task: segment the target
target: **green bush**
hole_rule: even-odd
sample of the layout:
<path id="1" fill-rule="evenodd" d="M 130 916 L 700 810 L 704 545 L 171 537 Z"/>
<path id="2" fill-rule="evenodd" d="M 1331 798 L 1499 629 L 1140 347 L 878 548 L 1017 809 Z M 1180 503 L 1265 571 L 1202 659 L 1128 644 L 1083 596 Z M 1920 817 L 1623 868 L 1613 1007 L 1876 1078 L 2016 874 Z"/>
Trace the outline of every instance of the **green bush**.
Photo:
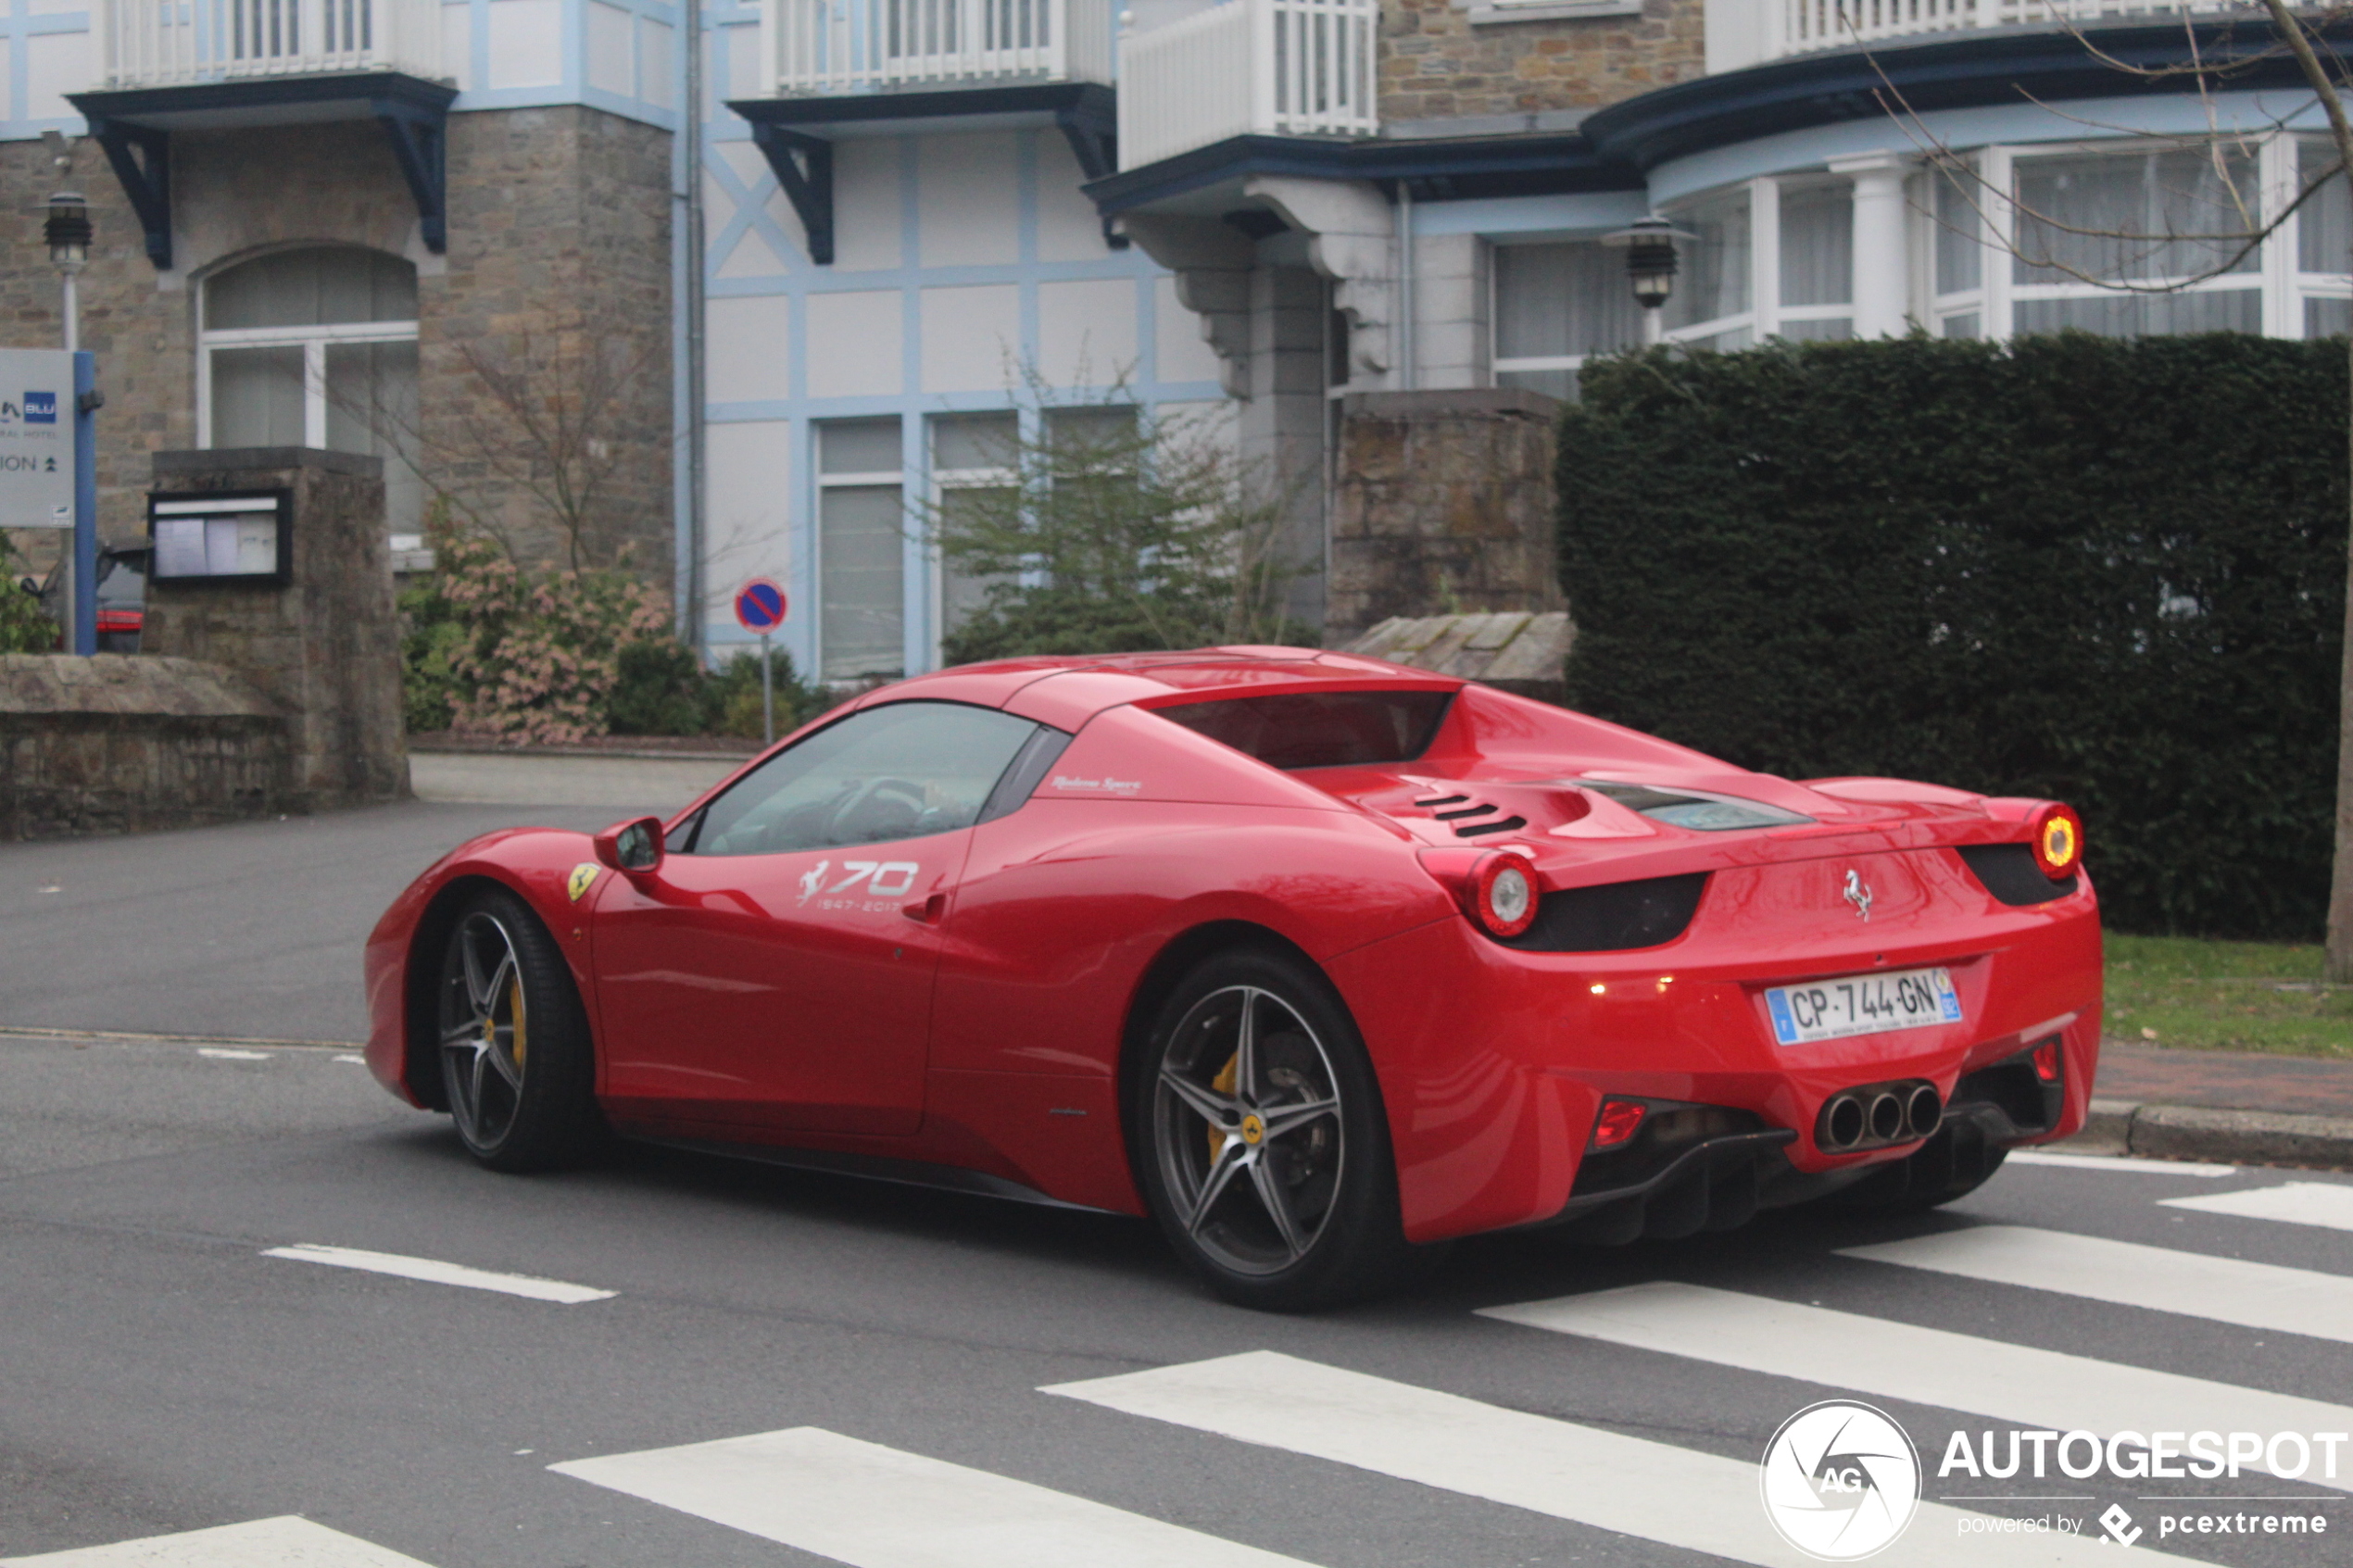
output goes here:
<path id="1" fill-rule="evenodd" d="M 1567 674 L 1574 706 L 1757 769 L 1797 776 L 1883 774 L 2073 802 L 2085 813 L 2088 858 L 2111 923 L 2134 932 L 2307 940 L 2322 931 L 2329 880 L 2347 533 L 2346 345 L 2228 335 L 2116 341 L 2072 333 L 1996 345 L 1927 340 L 1780 345 L 1728 356 L 1651 351 L 1585 368 L 1583 401 L 1564 413 L 1559 462 L 1562 576 L 1579 631 Z"/>
<path id="2" fill-rule="evenodd" d="M 757 740 L 762 736 L 762 705 L 760 659 L 756 653 L 739 650 L 716 672 L 706 676 L 710 732 Z M 834 700 L 821 686 L 799 679 L 789 653 L 772 647 L 769 657 L 775 734 L 780 737 L 832 706 Z"/>
<path id="3" fill-rule="evenodd" d="M 668 637 L 635 641 L 618 649 L 615 684 L 606 704 L 611 734 L 647 735 L 686 735 L 705 734 L 711 722 L 711 681 L 691 649 Z"/>
<path id="4" fill-rule="evenodd" d="M 43 608 L 36 594 L 20 586 L 26 576 L 25 567 L 4 535 L 0 535 L 0 653 L 45 653 L 57 650 L 60 629 Z"/>

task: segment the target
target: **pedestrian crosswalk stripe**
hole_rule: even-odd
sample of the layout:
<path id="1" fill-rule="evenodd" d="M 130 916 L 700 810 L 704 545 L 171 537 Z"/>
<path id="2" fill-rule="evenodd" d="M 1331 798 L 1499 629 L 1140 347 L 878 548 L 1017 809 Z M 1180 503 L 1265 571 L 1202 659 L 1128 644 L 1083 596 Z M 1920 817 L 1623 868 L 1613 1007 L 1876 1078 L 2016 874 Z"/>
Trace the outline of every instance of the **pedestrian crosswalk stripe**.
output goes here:
<path id="1" fill-rule="evenodd" d="M 0 1568 L 429 1568 L 419 1561 L 296 1516 L 283 1516 L 174 1535 L 125 1541 L 111 1545 L 0 1560 Z"/>
<path id="2" fill-rule="evenodd" d="M 2191 1316 L 2243 1326 L 2353 1343 L 2353 1278 L 2080 1235 L 2007 1225 L 1981 1225 L 1904 1240 L 1840 1249 L 1844 1256 Z"/>
<path id="3" fill-rule="evenodd" d="M 1554 1299 L 1480 1310 L 1482 1315 L 1565 1334 L 2061 1432 L 2082 1429 L 2100 1434 L 2187 1429 L 2224 1432 L 2353 1431 L 2353 1411 L 2341 1406 L 1875 1318 L 1683 1284 L 1658 1282 Z M 2339 1462 L 2334 1480 L 2316 1472 L 2300 1478 L 2353 1490 L 2353 1463 Z"/>
<path id="4" fill-rule="evenodd" d="M 2006 1156 L 2005 1164 L 2049 1167 L 2107 1173 L 2131 1173 L 2194 1178 L 2221 1179 L 2237 1175 L 2238 1168 L 2232 1165 L 2117 1156 L 2070 1154 L 2032 1149 L 2011 1149 Z"/>
<path id="5" fill-rule="evenodd" d="M 2301 1182 L 2191 1198 L 2162 1199 L 2166 1206 L 2237 1216 L 2353 1231 L 2353 1185 Z"/>
<path id="6" fill-rule="evenodd" d="M 299 1244 L 265 1249 L 262 1255 L 517 1296 L 563 1304 L 579 1304 L 611 1298 L 616 1292 L 535 1276 L 489 1272 L 435 1260 L 316 1244 Z"/>
<path id="7" fill-rule="evenodd" d="M 1258 1351 L 1042 1389 L 1114 1410 L 1325 1460 L 1681 1549 L 1770 1568 L 1811 1568 L 1815 1561 L 1783 1543 L 1769 1526 L 1760 1500 L 1758 1464 L 1629 1436 L 1271 1352 Z M 1963 1511 L 1923 1502 L 1899 1547 L 1906 1568 L 2013 1568 L 2025 1564 L 2117 1564 L 2113 1549 L 2072 1535 L 1962 1534 Z"/>
<path id="8" fill-rule="evenodd" d="M 1308 1568 L 1299 1561 L 1021 1481 L 810 1427 L 559 1463 L 550 1470 L 858 1568 Z"/>

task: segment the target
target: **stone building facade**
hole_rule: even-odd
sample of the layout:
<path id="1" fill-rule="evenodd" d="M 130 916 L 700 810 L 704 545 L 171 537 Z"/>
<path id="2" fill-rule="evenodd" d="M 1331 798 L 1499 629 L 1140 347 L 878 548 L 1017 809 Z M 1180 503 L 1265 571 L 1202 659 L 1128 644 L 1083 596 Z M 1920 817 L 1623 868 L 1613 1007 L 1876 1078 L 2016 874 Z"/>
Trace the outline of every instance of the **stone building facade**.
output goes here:
<path id="1" fill-rule="evenodd" d="M 1386 125 L 1498 119 L 1587 110 L 1704 74 L 1705 64 L 1705 7 L 1689 0 L 1610 0 L 1606 4 L 1500 5 L 1453 0 L 1383 0 L 1378 110 Z"/>
<path id="2" fill-rule="evenodd" d="M 415 270 L 416 410 L 354 407 L 350 412 L 418 450 L 427 500 L 446 490 L 459 510 L 500 533 L 525 561 L 564 557 L 567 540 L 524 475 L 531 441 L 478 369 L 528 366 L 558 395 L 597 358 L 627 372 L 600 437 L 615 448 L 609 486 L 587 520 L 591 557 L 608 560 L 624 546 L 659 581 L 672 573 L 672 301 L 669 133 L 625 118 L 578 105 L 452 115 L 448 141 L 449 242 L 445 255 L 424 245 L 416 205 L 382 132 L 367 121 L 176 132 L 171 140 L 172 268 L 158 270 L 145 253 L 143 226 L 97 147 L 83 144 L 62 176 L 41 141 L 0 141 L 0 245 L 12 257 L 39 257 L 44 196 L 68 182 L 88 196 L 98 241 L 80 284 L 82 345 L 98 357 L 104 395 L 99 481 L 101 537 L 127 545 L 143 536 L 151 453 L 205 445 L 199 386 L 205 284 L 228 269 L 271 254 L 314 248 L 357 250 L 400 259 Z M 60 290 L 45 267 L 0 268 L 0 304 L 17 344 L 58 342 Z M 480 461 L 483 446 L 514 448 L 512 468 Z"/>

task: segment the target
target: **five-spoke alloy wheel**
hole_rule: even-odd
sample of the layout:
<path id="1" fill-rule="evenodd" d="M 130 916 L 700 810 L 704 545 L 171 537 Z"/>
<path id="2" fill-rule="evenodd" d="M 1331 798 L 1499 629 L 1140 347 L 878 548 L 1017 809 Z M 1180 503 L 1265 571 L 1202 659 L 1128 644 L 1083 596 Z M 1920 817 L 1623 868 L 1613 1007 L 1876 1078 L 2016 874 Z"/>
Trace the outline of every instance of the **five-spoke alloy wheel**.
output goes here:
<path id="1" fill-rule="evenodd" d="M 593 1102 L 593 1068 L 585 1022 L 568 971 L 544 926 L 522 901 L 505 891 L 484 891 L 460 909 L 447 938 L 438 988 L 437 1043 L 443 1090 L 460 1140 L 476 1160 L 497 1170 L 524 1171 L 555 1165 L 584 1152 L 601 1127 Z"/>
<path id="2" fill-rule="evenodd" d="M 1139 1173 L 1155 1215 L 1180 1253 L 1221 1295 L 1243 1304 L 1279 1309 L 1309 1307 L 1367 1293 L 1386 1283 L 1407 1252 L 1398 1231 L 1394 1175 L 1376 1084 L 1348 1014 L 1319 973 L 1292 958 L 1269 952 L 1239 951 L 1215 957 L 1192 972 L 1164 1006 L 1135 1082 Z"/>

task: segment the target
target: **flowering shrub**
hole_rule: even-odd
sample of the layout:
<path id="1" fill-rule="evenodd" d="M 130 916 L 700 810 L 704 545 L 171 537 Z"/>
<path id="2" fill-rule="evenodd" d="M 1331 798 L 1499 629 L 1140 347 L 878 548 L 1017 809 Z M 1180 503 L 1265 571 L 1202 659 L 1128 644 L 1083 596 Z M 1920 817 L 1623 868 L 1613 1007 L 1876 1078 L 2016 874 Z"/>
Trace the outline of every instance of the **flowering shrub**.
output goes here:
<path id="1" fill-rule="evenodd" d="M 411 727 L 427 728 L 438 718 L 458 734 L 524 744 L 565 744 L 606 734 L 623 647 L 668 636 L 670 609 L 659 590 L 620 568 L 526 571 L 493 541 L 463 532 L 441 516 L 427 528 L 436 564 L 433 579 L 402 596 L 410 619 L 406 703 Z"/>

